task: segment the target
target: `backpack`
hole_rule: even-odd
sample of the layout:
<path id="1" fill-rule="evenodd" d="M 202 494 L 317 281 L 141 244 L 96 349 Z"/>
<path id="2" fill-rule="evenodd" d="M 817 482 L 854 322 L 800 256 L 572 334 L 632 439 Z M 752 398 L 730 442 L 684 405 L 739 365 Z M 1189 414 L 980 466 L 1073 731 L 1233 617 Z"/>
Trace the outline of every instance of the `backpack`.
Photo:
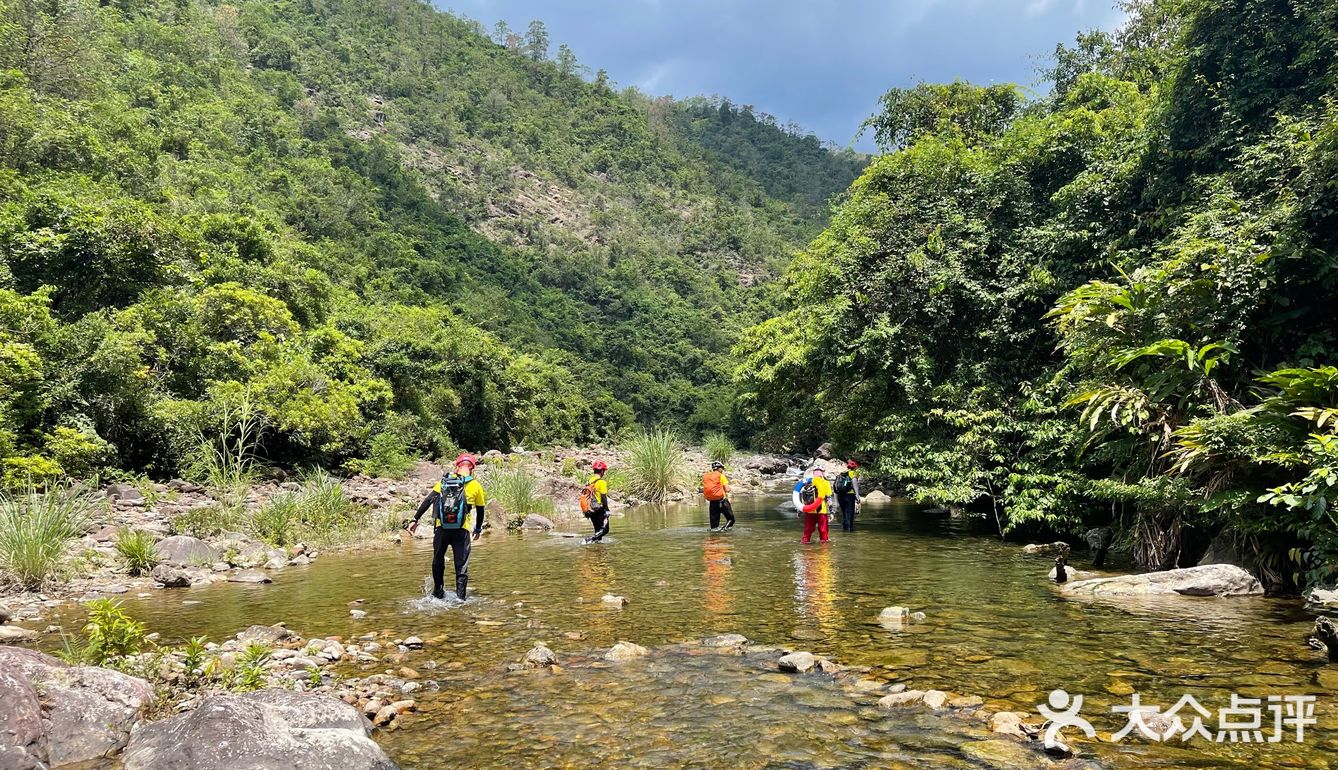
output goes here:
<path id="1" fill-rule="evenodd" d="M 834 491 L 838 494 L 844 495 L 852 493 L 854 488 L 853 478 L 848 470 L 837 477 Z"/>
<path id="2" fill-rule="evenodd" d="M 706 500 L 711 501 L 718 501 L 725 498 L 725 493 L 722 473 L 716 471 L 712 471 L 705 474 L 702 479 L 703 494 Z"/>
<path id="3" fill-rule="evenodd" d="M 804 513 L 810 513 L 816 511 L 820 504 L 816 487 L 811 479 L 807 479 L 804 483 L 799 493 L 800 501 L 802 503 Z"/>
<path id="4" fill-rule="evenodd" d="M 436 526 L 445 529 L 463 529 L 467 506 L 465 491 L 465 486 L 472 477 L 464 478 L 457 476 L 444 476 L 440 485 L 441 489 L 436 505 Z"/>
<path id="5" fill-rule="evenodd" d="M 598 479 L 597 477 L 588 483 L 581 489 L 579 497 L 579 504 L 581 512 L 587 517 L 602 507 L 598 499 L 598 495 L 595 488 Z"/>

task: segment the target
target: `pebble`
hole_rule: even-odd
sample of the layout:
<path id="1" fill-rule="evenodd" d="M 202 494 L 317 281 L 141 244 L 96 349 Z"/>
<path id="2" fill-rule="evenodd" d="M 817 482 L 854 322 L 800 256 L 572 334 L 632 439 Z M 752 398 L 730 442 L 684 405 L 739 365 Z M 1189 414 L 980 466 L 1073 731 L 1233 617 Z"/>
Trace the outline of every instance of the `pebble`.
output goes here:
<path id="1" fill-rule="evenodd" d="M 362 610 L 354 609 L 350 611 L 350 616 L 354 619 L 362 619 L 367 617 L 367 612 Z"/>
<path id="2" fill-rule="evenodd" d="M 410 649 L 421 649 L 425 646 L 423 640 L 417 636 L 411 636 L 403 641 L 404 646 Z"/>

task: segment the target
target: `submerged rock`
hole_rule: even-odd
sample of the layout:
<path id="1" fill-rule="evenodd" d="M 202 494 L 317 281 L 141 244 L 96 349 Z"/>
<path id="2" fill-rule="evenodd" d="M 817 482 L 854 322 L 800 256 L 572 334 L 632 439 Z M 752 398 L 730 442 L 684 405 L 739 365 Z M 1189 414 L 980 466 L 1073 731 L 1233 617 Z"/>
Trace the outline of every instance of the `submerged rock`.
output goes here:
<path id="1" fill-rule="evenodd" d="M 921 702 L 926 692 L 919 690 L 902 690 L 904 691 L 892 693 L 882 698 L 878 701 L 878 706 L 885 709 L 900 708 L 914 705 Z"/>
<path id="2" fill-rule="evenodd" d="M 263 573 L 255 571 L 245 571 L 228 576 L 228 582 L 240 583 L 263 584 L 272 583 L 272 579 Z"/>
<path id="3" fill-rule="evenodd" d="M 1262 586 L 1253 575 L 1234 565 L 1214 564 L 1165 571 L 1086 580 L 1065 584 L 1061 590 L 1069 595 L 1110 596 L 1179 595 L 1196 596 L 1234 596 L 1263 594 Z"/>
<path id="4" fill-rule="evenodd" d="M 627 605 L 628 601 L 625 597 L 609 594 L 607 594 L 602 597 L 602 603 L 609 606 L 619 607 L 620 608 Z"/>
<path id="5" fill-rule="evenodd" d="M 1062 542 L 1055 542 L 1046 544 L 1030 544 L 1023 546 L 1022 550 L 1024 554 L 1031 555 L 1055 555 L 1069 551 L 1069 544 Z"/>
<path id="6" fill-rule="evenodd" d="M 730 633 L 709 637 L 702 640 L 702 646 L 709 647 L 726 647 L 741 646 L 746 644 L 748 640 L 745 636 L 738 634 Z"/>
<path id="7" fill-rule="evenodd" d="M 550 530 L 554 528 L 554 523 L 546 517 L 536 514 L 527 514 L 521 526 L 523 529 L 540 530 Z"/>
<path id="8" fill-rule="evenodd" d="M 123 758 L 125 770 L 236 770 L 240 768 L 273 769 L 301 767 L 316 770 L 392 770 L 397 767 L 370 737 L 366 721 L 354 707 L 328 696 L 272 690 L 250 693 L 213 696 L 203 699 L 193 710 L 162 721 L 139 726 L 134 732 Z"/>
<path id="9" fill-rule="evenodd" d="M 83 666 L 74 667 L 45 654 L 26 649 L 0 648 L 0 745 L 0 767 L 55 767 L 96 761 L 124 747 L 134 725 L 143 717 L 153 700 L 153 690 L 146 681 L 108 669 Z"/>
<path id="10" fill-rule="evenodd" d="M 621 641 L 616 644 L 605 654 L 604 659 L 613 662 L 622 662 L 649 655 L 649 650 L 642 646 L 625 641 Z"/>

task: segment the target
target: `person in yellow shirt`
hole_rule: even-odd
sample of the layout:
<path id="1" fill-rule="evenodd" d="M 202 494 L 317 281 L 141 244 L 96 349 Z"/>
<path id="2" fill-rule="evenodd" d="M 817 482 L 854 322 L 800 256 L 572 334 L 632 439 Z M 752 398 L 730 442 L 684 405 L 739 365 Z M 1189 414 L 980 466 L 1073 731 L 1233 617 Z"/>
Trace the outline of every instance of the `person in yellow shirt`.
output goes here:
<path id="1" fill-rule="evenodd" d="M 448 546 L 452 549 L 456 578 L 456 595 L 461 602 L 467 598 L 468 568 L 472 541 L 477 541 L 481 535 L 487 501 L 483 487 L 473 475 L 476 465 L 475 457 L 463 452 L 456 460 L 453 471 L 444 477 L 422 501 L 409 528 L 411 535 L 416 531 L 420 519 L 430 507 L 434 510 L 434 530 L 432 572 L 434 598 L 444 598 L 444 581 L 445 551 Z"/>
<path id="2" fill-rule="evenodd" d="M 584 539 L 583 543 L 587 544 L 602 541 L 603 537 L 609 533 L 609 512 L 608 485 L 605 477 L 608 467 L 604 461 L 595 461 L 592 466 L 594 473 L 588 481 L 588 485 L 593 493 L 590 510 L 586 515 L 590 519 L 595 530 L 594 534 Z"/>
<path id="3" fill-rule="evenodd" d="M 709 505 L 709 513 L 710 527 L 712 531 L 723 531 L 732 528 L 736 523 L 728 497 L 730 492 L 729 479 L 723 474 L 724 464 L 719 461 L 712 461 L 710 470 L 702 477 L 702 488 L 703 494 Z M 723 514 L 727 524 L 720 526 L 720 519 Z"/>
<path id="4" fill-rule="evenodd" d="M 818 529 L 821 542 L 825 543 L 829 541 L 828 526 L 829 500 L 832 494 L 831 484 L 825 479 L 825 470 L 819 466 L 811 470 L 811 477 L 805 481 L 799 491 L 799 496 L 801 503 L 801 513 L 805 518 L 802 544 L 810 543 L 814 528 Z"/>

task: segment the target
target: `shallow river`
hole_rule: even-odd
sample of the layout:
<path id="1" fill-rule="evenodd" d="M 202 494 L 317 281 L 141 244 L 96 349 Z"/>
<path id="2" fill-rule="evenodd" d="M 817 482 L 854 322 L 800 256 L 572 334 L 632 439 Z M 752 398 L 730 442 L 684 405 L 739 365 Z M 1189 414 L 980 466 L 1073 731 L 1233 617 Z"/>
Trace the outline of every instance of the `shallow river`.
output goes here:
<path id="1" fill-rule="evenodd" d="M 826 677 L 767 674 L 756 660 L 661 649 L 649 658 L 615 666 L 581 662 L 621 639 L 654 648 L 716 633 L 737 632 L 757 642 L 811 650 L 847 664 L 871 666 L 878 678 L 984 697 L 989 707 L 1033 712 L 1055 687 L 1085 696 L 1081 713 L 1101 732 L 1117 732 L 1127 721 L 1110 708 L 1130 701 L 1130 692 L 1164 708 L 1188 693 L 1213 714 L 1205 726 L 1216 733 L 1218 712 L 1232 696 L 1317 695 L 1316 725 L 1306 728 L 1305 743 L 1239 744 L 1173 739 L 1166 745 L 1128 739 L 1118 744 L 1083 744 L 1086 756 L 1102 767 L 1327 767 L 1337 745 L 1335 710 L 1321 656 L 1302 645 L 1312 620 L 1294 600 L 1188 598 L 1114 606 L 1062 600 L 1045 578 L 1050 563 L 955 520 L 899 504 L 865 510 L 853 535 L 834 527 L 831 544 L 800 546 L 797 520 L 776 510 L 777 498 L 743 498 L 738 502 L 739 525 L 727 534 L 709 534 L 701 507 L 641 508 L 615 520 L 607 542 L 584 547 L 576 538 L 544 533 L 496 534 L 476 547 L 471 572 L 475 597 L 463 606 L 439 606 L 420 598 L 431 549 L 424 543 L 364 553 L 322 556 L 312 567 L 284 570 L 269 587 L 231 584 L 127 599 L 129 611 L 170 641 L 204 633 L 218 641 L 253 623 L 283 622 L 303 636 L 339 634 L 349 639 L 373 630 L 428 638 L 428 648 L 406 661 L 442 688 L 415 694 L 422 712 L 379 740 L 404 767 L 585 767 L 840 768 L 1037 766 L 1046 760 L 1014 761 L 980 744 L 982 727 L 969 719 L 877 710 L 874 696 L 856 695 Z M 504 671 L 538 641 L 550 645 L 564 665 L 562 673 Z M 928 616 L 898 633 L 879 626 L 876 615 L 887 605 L 903 605 Z M 621 610 L 601 604 L 608 592 L 628 598 Z M 348 603 L 360 599 L 367 618 L 351 620 Z M 1272 717 L 1264 710 L 1265 739 Z"/>

